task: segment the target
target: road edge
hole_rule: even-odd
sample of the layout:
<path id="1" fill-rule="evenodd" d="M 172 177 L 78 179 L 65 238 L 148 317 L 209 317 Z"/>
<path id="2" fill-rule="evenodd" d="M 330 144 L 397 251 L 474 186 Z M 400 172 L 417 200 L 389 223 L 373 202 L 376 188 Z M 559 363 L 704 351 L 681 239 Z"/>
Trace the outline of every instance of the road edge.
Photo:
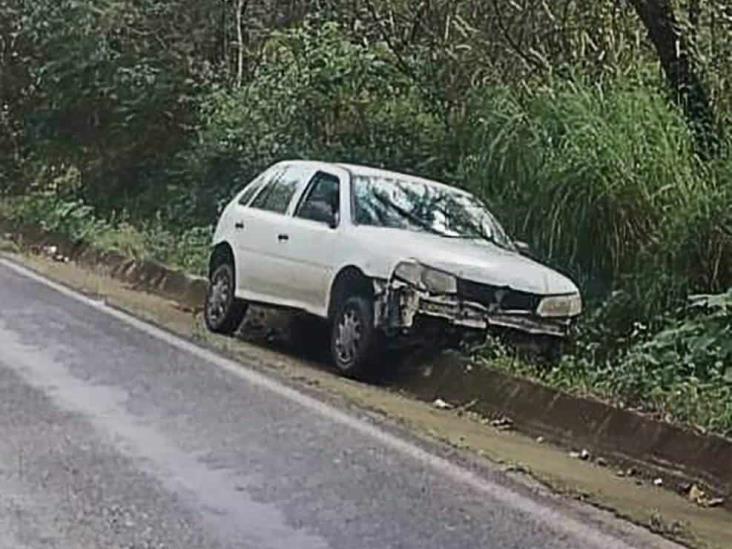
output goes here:
<path id="1" fill-rule="evenodd" d="M 617 462 L 639 467 L 652 476 L 664 479 L 668 486 L 694 482 L 724 498 L 726 509 L 732 509 L 732 441 L 716 435 L 698 433 L 596 400 L 569 394 L 504 372 L 483 367 L 474 367 L 466 357 L 454 354 L 445 356 L 416 375 L 402 377 L 396 381 L 396 387 L 419 399 L 430 402 L 439 398 L 457 407 L 469 406 L 470 410 L 488 417 L 498 415 L 509 416 L 518 430 L 562 446 L 587 448 L 593 455 L 605 455 Z M 82 242 L 73 242 L 64 236 L 50 233 L 32 224 L 14 228 L 0 219 L 0 230 L 8 232 L 20 250 L 53 255 L 59 261 L 70 260 L 141 290 L 175 302 L 183 309 L 195 313 L 201 310 L 207 287 L 207 280 L 153 261 L 130 258 L 117 252 L 99 250 Z"/>

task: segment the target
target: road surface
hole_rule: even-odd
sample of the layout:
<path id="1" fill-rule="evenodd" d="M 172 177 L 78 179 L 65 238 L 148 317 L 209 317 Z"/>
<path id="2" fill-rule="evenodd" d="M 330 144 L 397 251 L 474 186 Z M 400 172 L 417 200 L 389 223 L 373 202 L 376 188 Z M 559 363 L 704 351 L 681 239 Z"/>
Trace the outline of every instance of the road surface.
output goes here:
<path id="1" fill-rule="evenodd" d="M 499 470 L 458 459 L 449 449 L 414 440 L 409 434 L 363 412 L 316 399 L 311 394 L 245 365 L 239 364 L 0 260 L 0 549 L 296 548 L 309 549 L 405 548 L 648 547 L 650 534 L 622 525 L 591 521 L 561 501 L 507 478 Z"/>

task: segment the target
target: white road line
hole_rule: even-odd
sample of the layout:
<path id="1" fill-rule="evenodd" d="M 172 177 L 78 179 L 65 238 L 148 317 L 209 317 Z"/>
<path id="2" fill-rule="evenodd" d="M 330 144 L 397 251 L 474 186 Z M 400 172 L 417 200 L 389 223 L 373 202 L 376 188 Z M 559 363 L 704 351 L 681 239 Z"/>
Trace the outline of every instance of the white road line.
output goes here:
<path id="1" fill-rule="evenodd" d="M 506 506 L 529 515 L 560 534 L 569 535 L 584 547 L 630 549 L 629 545 L 613 536 L 600 531 L 500 485 L 495 484 L 468 470 L 443 458 L 433 454 L 374 425 L 346 413 L 286 385 L 257 371 L 186 340 L 99 301 L 92 299 L 4 258 L 0 258 L 0 264 L 17 273 L 117 319 L 172 346 L 214 365 L 247 382 L 265 389 L 277 396 L 288 400 L 374 440 L 386 447 L 418 462 L 444 476 L 484 494 Z"/>

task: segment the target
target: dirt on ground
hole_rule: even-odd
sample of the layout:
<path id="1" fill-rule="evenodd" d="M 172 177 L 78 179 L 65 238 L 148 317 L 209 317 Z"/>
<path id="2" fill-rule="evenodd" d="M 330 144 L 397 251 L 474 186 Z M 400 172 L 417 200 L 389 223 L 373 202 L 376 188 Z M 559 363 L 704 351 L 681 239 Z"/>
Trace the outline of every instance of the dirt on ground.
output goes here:
<path id="1" fill-rule="evenodd" d="M 293 320 L 285 316 L 269 316 L 261 310 L 252 310 L 245 328 L 245 335 L 237 339 L 214 336 L 206 331 L 201 318 L 164 299 L 134 290 L 115 280 L 68 263 L 37 256 L 19 255 L 10 243 L 0 241 L 0 250 L 13 260 L 80 291 L 104 299 L 108 303 L 183 336 L 206 344 L 246 363 L 273 370 L 292 381 L 389 418 L 407 427 L 418 436 L 446 442 L 472 458 L 485 459 L 502 465 L 507 473 L 526 481 L 544 484 L 556 492 L 596 506 L 693 547 L 732 548 L 732 514 L 722 508 L 704 508 L 690 501 L 688 495 L 639 477 L 634 471 L 620 470 L 601 456 L 594 456 L 582 448 L 560 448 L 511 430 L 510 418 L 486 419 L 477 416 L 465 408 L 455 408 L 444 402 L 421 402 L 397 391 L 341 378 L 332 371 L 317 350 L 304 359 L 280 336 Z"/>

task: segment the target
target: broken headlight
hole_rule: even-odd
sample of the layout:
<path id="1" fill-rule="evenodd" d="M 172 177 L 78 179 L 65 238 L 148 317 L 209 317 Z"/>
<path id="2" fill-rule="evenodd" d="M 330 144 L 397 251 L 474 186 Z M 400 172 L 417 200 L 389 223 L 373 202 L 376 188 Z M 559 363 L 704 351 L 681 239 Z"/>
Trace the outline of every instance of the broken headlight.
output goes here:
<path id="1" fill-rule="evenodd" d="M 411 285 L 435 294 L 453 294 L 457 293 L 457 278 L 449 273 L 428 267 L 415 262 L 402 262 L 396 268 L 394 272 L 395 278 L 399 279 Z"/>
<path id="2" fill-rule="evenodd" d="M 580 294 L 577 293 L 569 295 L 544 297 L 540 303 L 537 310 L 538 315 L 544 317 L 573 317 L 579 315 L 582 310 L 582 302 Z"/>

